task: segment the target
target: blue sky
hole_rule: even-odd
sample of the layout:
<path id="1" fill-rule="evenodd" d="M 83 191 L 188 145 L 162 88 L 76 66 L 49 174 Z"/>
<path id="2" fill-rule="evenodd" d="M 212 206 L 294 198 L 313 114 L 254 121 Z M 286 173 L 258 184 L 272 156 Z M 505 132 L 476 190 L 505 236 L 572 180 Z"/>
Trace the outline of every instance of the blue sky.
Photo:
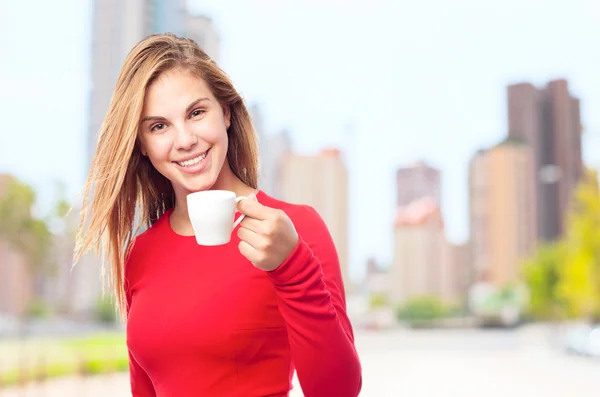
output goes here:
<path id="1" fill-rule="evenodd" d="M 371 254 L 387 263 L 392 255 L 392 223 L 395 197 L 394 168 L 422 158 L 443 171 L 443 208 L 449 239 L 457 243 L 467 239 L 467 163 L 475 150 L 499 141 L 506 133 L 505 85 L 526 80 L 539 85 L 552 78 L 568 78 L 572 93 L 582 99 L 582 118 L 588 132 L 584 140 L 585 159 L 593 166 L 600 166 L 600 53 L 596 50 L 600 31 L 600 3 L 596 0 L 506 0 L 499 2 L 468 0 L 415 2 L 383 0 L 358 1 L 190 0 L 190 9 L 213 16 L 222 37 L 221 63 L 248 102 L 258 102 L 262 107 L 268 134 L 284 127 L 291 129 L 295 150 L 308 153 L 333 145 L 346 149 L 350 173 L 352 266 L 354 277 L 361 275 L 364 261 Z M 36 186 L 44 203 L 51 201 L 53 181 L 59 179 L 67 183 L 73 197 L 84 182 L 89 82 L 90 0 L 20 1 L 0 0 L 0 113 L 3 126 L 0 133 L 0 171 L 11 172 Z M 353 139 L 344 134 L 349 123 L 354 126 Z"/>

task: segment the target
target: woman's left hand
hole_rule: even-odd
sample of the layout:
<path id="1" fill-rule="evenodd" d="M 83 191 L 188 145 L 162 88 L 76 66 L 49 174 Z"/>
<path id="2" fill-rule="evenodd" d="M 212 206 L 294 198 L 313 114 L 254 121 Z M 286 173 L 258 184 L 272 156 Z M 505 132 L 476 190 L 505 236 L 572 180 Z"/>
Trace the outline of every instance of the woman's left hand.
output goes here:
<path id="1" fill-rule="evenodd" d="M 238 246 L 240 253 L 258 268 L 268 272 L 276 269 L 289 257 L 296 247 L 298 242 L 298 235 L 292 222 L 285 212 L 279 209 L 267 207 L 256 201 L 247 199 L 239 202 L 238 210 L 246 216 L 241 222 L 237 234 L 241 240 Z"/>

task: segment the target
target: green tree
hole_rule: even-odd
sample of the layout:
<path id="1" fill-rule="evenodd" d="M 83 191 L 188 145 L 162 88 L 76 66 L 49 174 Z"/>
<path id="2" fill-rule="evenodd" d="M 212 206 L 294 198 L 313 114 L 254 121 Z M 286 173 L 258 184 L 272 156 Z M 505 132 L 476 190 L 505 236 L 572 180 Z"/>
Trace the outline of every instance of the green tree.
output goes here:
<path id="1" fill-rule="evenodd" d="M 526 261 L 524 265 L 523 274 L 529 291 L 529 311 L 532 316 L 542 319 L 557 319 L 561 314 L 561 303 L 557 294 L 557 289 L 562 265 L 566 259 L 565 252 L 565 244 L 561 242 L 550 244 L 544 244 L 540 246 L 534 256 Z"/>
<path id="2" fill-rule="evenodd" d="M 557 288 L 557 294 L 565 303 L 566 312 L 567 316 L 575 318 L 600 318 L 600 193 L 596 173 L 589 171 L 575 190 L 573 204 L 568 219 L 568 226 L 565 238 L 566 252 L 566 260 L 560 269 L 559 282 Z"/>
<path id="3" fill-rule="evenodd" d="M 99 321 L 106 324 L 115 324 L 117 321 L 117 312 L 114 301 L 111 297 L 107 296 L 103 296 L 98 299 L 97 304 L 96 311 L 96 315 Z"/>
<path id="4" fill-rule="evenodd" d="M 35 193 L 31 187 L 14 178 L 4 176 L 5 183 L 3 191 L 0 195 L 0 238 L 25 257 L 29 265 L 36 270 L 42 268 L 51 246 L 51 234 L 45 222 L 32 214 L 32 209 L 35 202 Z"/>
<path id="5" fill-rule="evenodd" d="M 33 275 L 32 281 L 34 282 L 44 276 L 48 270 L 49 256 L 52 246 L 52 236 L 45 220 L 33 216 L 32 209 L 35 203 L 35 192 L 30 186 L 10 176 L 2 175 L 0 182 L 2 189 L 0 193 L 0 240 L 4 241 L 7 245 L 23 256 Z M 39 291 L 33 288 L 34 293 Z"/>
<path id="6" fill-rule="evenodd" d="M 388 304 L 388 300 L 386 296 L 382 294 L 372 294 L 369 298 L 369 307 L 372 309 L 379 309 L 384 307 Z"/>
<path id="7" fill-rule="evenodd" d="M 399 307 L 397 313 L 397 318 L 402 321 L 406 321 L 413 323 L 425 322 L 443 318 L 447 313 L 443 303 L 437 298 L 433 296 L 421 296 L 419 297 L 415 297 L 409 300 Z"/>
<path id="8" fill-rule="evenodd" d="M 524 274 L 529 290 L 531 315 L 539 318 L 550 319 L 573 318 L 600 319 L 600 191 L 596 172 L 587 171 L 574 192 L 572 205 L 569 212 L 565 235 L 560 241 L 541 245 L 533 257 L 524 263 Z"/>

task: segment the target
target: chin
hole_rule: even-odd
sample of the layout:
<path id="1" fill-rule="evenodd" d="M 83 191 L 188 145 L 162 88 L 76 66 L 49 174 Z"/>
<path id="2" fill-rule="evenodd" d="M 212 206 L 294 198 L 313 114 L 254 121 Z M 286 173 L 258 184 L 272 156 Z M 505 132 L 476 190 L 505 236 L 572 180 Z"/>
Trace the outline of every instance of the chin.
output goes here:
<path id="1" fill-rule="evenodd" d="M 214 186 L 216 182 L 216 178 L 211 178 L 213 177 L 207 178 L 203 176 L 197 178 L 197 180 L 184 181 L 180 184 L 186 191 L 190 192 L 195 192 L 209 190 Z"/>

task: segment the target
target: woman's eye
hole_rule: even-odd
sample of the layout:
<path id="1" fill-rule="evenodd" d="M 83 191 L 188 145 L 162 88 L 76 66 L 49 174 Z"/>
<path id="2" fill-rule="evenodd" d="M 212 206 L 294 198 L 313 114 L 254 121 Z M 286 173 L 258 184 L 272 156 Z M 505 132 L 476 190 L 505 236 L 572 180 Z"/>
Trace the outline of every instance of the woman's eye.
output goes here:
<path id="1" fill-rule="evenodd" d="M 166 124 L 162 123 L 159 123 L 152 126 L 151 131 L 156 131 L 161 130 L 165 128 L 166 128 Z"/>
<path id="2" fill-rule="evenodd" d="M 198 109 L 194 110 L 190 115 L 190 118 L 193 118 L 198 116 L 204 113 L 204 110 L 200 109 Z"/>

